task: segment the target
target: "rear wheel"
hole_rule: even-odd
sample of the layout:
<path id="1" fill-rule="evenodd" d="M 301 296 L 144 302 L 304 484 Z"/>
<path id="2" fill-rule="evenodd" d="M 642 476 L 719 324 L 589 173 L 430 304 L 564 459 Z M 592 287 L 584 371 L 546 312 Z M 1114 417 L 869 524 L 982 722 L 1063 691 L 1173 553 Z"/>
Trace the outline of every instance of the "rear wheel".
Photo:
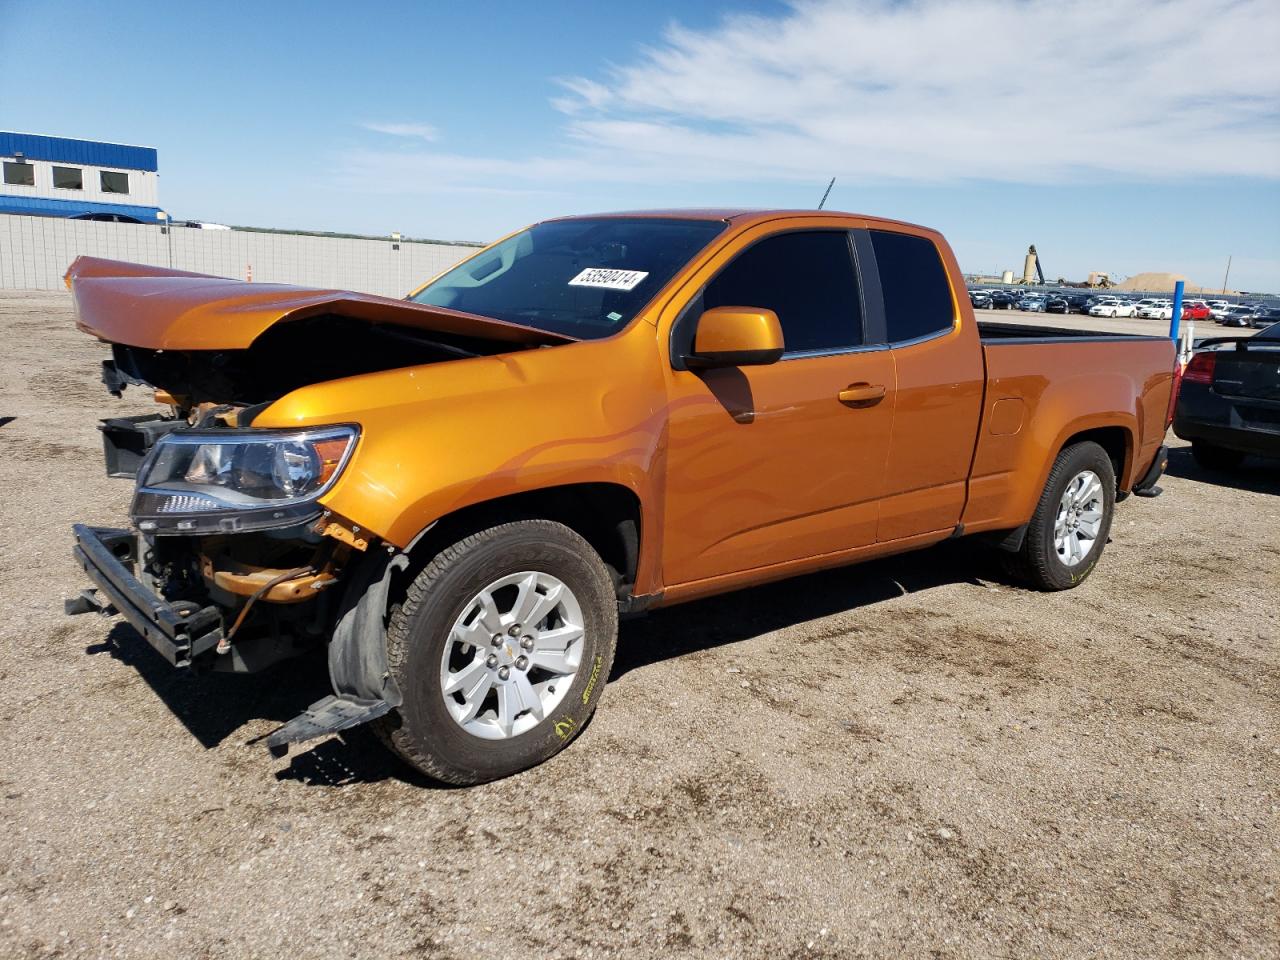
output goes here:
<path id="1" fill-rule="evenodd" d="M 1107 541 L 1114 511 L 1116 484 L 1113 465 L 1107 453 L 1098 444 L 1087 441 L 1066 447 L 1056 459 L 1019 551 L 1011 556 L 1009 564 L 1011 572 L 1038 589 L 1056 591 L 1074 587 L 1086 579 L 1098 562 Z"/>
<path id="2" fill-rule="evenodd" d="M 381 724 L 380 735 L 408 762 L 433 778 L 456 784 L 473 784 L 500 778 L 545 761 L 573 741 L 594 711 L 612 665 L 617 637 L 617 605 L 612 580 L 602 559 L 582 537 L 564 525 L 546 520 L 526 520 L 499 525 L 472 535 L 441 551 L 411 583 L 401 604 L 393 608 L 387 632 L 388 662 L 405 702 Z"/>
<path id="3" fill-rule="evenodd" d="M 1202 441 L 1193 441 L 1192 446 L 1192 454 L 1197 464 L 1208 470 L 1221 471 L 1234 469 L 1240 466 L 1246 455 L 1242 452 L 1225 448 Z"/>

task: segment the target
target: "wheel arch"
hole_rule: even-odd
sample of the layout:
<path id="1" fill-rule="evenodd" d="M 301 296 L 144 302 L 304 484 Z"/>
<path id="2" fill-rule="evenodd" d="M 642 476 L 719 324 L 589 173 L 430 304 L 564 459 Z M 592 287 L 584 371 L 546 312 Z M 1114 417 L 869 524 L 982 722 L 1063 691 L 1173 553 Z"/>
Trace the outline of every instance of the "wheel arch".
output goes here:
<path id="1" fill-rule="evenodd" d="M 479 530 L 516 520 L 541 519 L 562 523 L 583 537 L 597 552 L 613 572 L 616 591 L 620 599 L 630 597 L 639 571 L 643 515 L 640 497 L 629 486 L 608 482 L 584 482 L 550 486 L 512 493 L 472 503 L 442 516 L 418 533 L 405 549 L 414 568 L 424 565 L 442 549 Z"/>
<path id="2" fill-rule="evenodd" d="M 1093 442 L 1099 445 L 1107 454 L 1112 463 L 1116 479 L 1118 493 L 1128 489 L 1126 482 L 1131 468 L 1134 454 L 1134 437 L 1131 429 L 1122 425 L 1117 424 L 1089 428 L 1072 433 L 1060 442 L 1051 459 L 1050 464 L 1067 447 L 1082 442 Z"/>

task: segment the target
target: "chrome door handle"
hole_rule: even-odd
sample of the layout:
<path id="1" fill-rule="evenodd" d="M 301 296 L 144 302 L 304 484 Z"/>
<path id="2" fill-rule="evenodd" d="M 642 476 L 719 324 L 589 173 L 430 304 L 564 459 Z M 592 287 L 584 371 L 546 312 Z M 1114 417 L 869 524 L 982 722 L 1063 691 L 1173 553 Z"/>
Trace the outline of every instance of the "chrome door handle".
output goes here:
<path id="1" fill-rule="evenodd" d="M 867 407 L 879 403 L 884 397 L 886 393 L 885 385 L 860 382 L 850 385 L 839 392 L 838 399 L 843 404 L 854 407 Z"/>

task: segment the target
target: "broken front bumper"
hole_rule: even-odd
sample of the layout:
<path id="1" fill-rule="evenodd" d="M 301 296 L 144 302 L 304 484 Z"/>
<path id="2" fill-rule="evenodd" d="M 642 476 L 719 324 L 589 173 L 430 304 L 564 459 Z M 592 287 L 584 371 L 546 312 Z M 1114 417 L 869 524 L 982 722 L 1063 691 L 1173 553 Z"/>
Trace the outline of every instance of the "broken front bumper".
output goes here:
<path id="1" fill-rule="evenodd" d="M 137 579 L 132 570 L 136 542 L 134 533 L 124 529 L 98 528 L 77 524 L 73 527 L 76 543 L 72 554 L 96 587 L 64 602 L 67 615 L 94 612 L 122 615 L 167 660 L 176 667 L 189 667 L 193 660 L 214 649 L 223 637 L 222 612 L 215 606 L 202 607 L 192 602 L 169 602 L 158 596 Z"/>
<path id="2" fill-rule="evenodd" d="M 225 633 L 221 609 L 188 601 L 169 602 L 158 596 L 135 576 L 136 534 L 126 529 L 98 528 L 78 524 L 73 527 L 75 537 L 74 558 L 96 586 L 64 602 L 67 615 L 97 612 L 109 615 L 121 614 L 171 665 L 189 668 L 197 659 L 209 663 Z M 339 618 L 330 652 L 331 675 L 338 693 L 322 699 L 268 737 L 267 745 L 277 756 L 287 751 L 288 745 L 343 731 L 387 714 L 403 701 L 387 669 L 382 624 L 393 565 L 390 557 L 380 553 L 359 582 L 359 599 Z"/>

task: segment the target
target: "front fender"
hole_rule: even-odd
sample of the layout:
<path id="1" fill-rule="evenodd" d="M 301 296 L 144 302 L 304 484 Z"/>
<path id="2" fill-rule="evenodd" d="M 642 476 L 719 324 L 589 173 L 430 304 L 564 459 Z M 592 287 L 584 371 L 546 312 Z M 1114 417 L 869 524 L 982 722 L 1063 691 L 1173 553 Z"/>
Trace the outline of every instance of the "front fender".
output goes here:
<path id="1" fill-rule="evenodd" d="M 642 324 L 615 338 L 376 373 L 305 387 L 285 396 L 254 419 L 255 427 L 292 427 L 351 421 L 361 426 L 361 440 L 341 479 L 322 501 L 323 505 L 403 550 L 429 524 L 459 509 L 499 497 L 571 483 L 607 482 L 629 487 L 644 504 L 652 502 L 652 478 L 665 423 L 652 328 Z"/>

